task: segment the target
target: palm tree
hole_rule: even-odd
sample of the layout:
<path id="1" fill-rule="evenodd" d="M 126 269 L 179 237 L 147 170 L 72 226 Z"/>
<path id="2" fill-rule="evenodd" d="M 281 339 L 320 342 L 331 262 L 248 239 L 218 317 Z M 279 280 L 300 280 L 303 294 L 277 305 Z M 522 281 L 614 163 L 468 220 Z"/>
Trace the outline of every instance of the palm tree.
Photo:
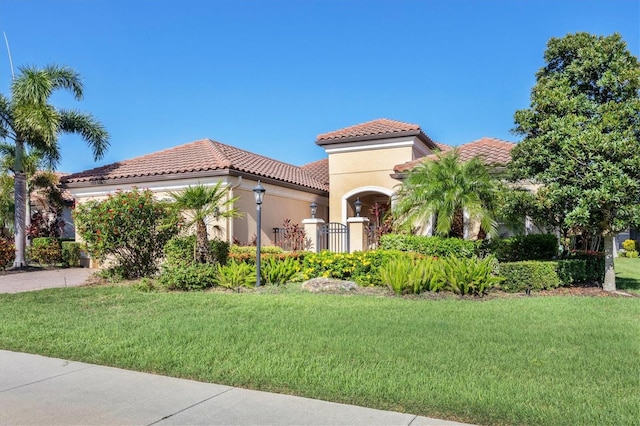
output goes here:
<path id="1" fill-rule="evenodd" d="M 198 185 L 186 187 L 183 191 L 176 193 L 170 193 L 178 209 L 182 211 L 188 218 L 187 223 L 188 226 L 195 226 L 196 236 L 196 261 L 204 263 L 211 263 L 215 261 L 212 257 L 209 247 L 209 242 L 207 228 L 207 222 L 213 216 L 228 218 L 238 217 L 242 214 L 232 205 L 240 198 L 238 197 L 229 198 L 229 188 L 222 186 L 222 181 L 219 181 L 213 186 Z"/>
<path id="2" fill-rule="evenodd" d="M 62 191 L 58 188 L 59 182 L 59 177 L 47 166 L 44 153 L 37 149 L 25 149 L 23 155 L 23 170 L 25 174 L 27 189 L 25 217 L 25 223 L 26 229 L 30 229 L 31 215 L 30 207 L 33 195 L 35 194 L 36 203 L 44 210 L 57 210 L 63 203 Z M 0 143 L 0 171 L 4 174 L 11 178 L 12 186 L 16 185 L 13 178 L 15 163 L 15 155 L 16 147 L 14 144 Z M 12 198 L 14 194 L 14 187 L 10 190 Z M 14 215 L 16 211 L 12 210 L 10 214 Z M 11 206 L 15 206 L 12 201 Z"/>
<path id="3" fill-rule="evenodd" d="M 434 161 L 427 160 L 409 172 L 397 195 L 393 211 L 396 227 L 410 227 L 428 222 L 435 216 L 435 234 L 442 236 L 452 236 L 463 238 L 464 232 L 465 213 L 468 214 L 468 220 L 480 223 L 481 231 L 490 235 L 497 235 L 497 223 L 493 215 L 496 186 L 483 162 L 478 157 L 462 163 L 456 149 L 443 154 L 438 154 Z"/>
<path id="4" fill-rule="evenodd" d="M 92 149 L 95 161 L 102 158 L 108 146 L 108 134 L 102 125 L 90 115 L 72 110 L 57 109 L 49 103 L 49 99 L 54 91 L 61 89 L 69 90 L 78 101 L 83 98 L 83 87 L 79 74 L 67 67 L 49 66 L 43 68 L 29 67 L 20 68 L 20 72 L 11 85 L 11 99 L 0 94 L 0 137 L 13 141 L 15 148 L 14 176 L 15 180 L 15 215 L 14 228 L 16 251 L 14 267 L 18 268 L 26 266 L 24 254 L 27 193 L 26 178 L 23 160 L 26 147 L 37 149 L 41 151 L 49 165 L 54 168 L 60 158 L 59 135 L 63 133 L 75 133 L 80 135 Z"/>

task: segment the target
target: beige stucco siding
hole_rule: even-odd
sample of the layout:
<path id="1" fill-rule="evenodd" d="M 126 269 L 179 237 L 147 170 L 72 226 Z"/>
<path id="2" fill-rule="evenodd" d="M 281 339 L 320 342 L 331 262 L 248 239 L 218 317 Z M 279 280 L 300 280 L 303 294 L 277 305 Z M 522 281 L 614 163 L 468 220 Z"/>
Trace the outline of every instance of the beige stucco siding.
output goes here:
<path id="1" fill-rule="evenodd" d="M 103 200 L 111 193 L 121 190 L 130 190 L 134 187 L 152 190 L 156 199 L 168 199 L 171 192 L 178 192 L 190 185 L 203 184 L 214 184 L 221 179 L 231 190 L 230 197 L 240 196 L 239 200 L 235 203 L 235 207 L 242 213 L 242 217 L 233 219 L 220 218 L 217 222 L 212 218 L 208 221 L 209 237 L 217 237 L 232 242 L 235 238 L 243 244 L 251 243 L 252 239 L 256 233 L 256 206 L 252 189 L 257 185 L 257 181 L 228 176 L 197 179 L 173 180 L 161 182 L 138 183 L 134 185 L 94 185 L 78 188 L 69 189 L 76 199 L 76 203 L 84 203 L 90 200 Z M 303 191 L 262 183 L 266 190 L 262 213 L 262 245 L 273 245 L 273 228 L 282 226 L 283 220 L 287 218 L 291 219 L 293 223 L 301 224 L 302 219 L 310 217 L 310 205 L 312 201 L 318 204 L 318 217 L 326 218 L 328 214 L 328 198 Z"/>
<path id="2" fill-rule="evenodd" d="M 414 148 L 410 145 L 406 146 L 372 149 L 366 151 L 346 152 L 334 152 L 329 155 L 330 190 L 330 203 L 331 207 L 330 222 L 343 222 L 344 218 L 352 215 L 351 206 L 346 206 L 348 211 L 344 212 L 343 197 L 361 188 L 370 188 L 374 187 L 383 188 L 388 191 L 393 191 L 399 182 L 391 177 L 394 166 L 414 159 Z"/>
<path id="3" fill-rule="evenodd" d="M 272 228 L 281 228 L 285 219 L 290 219 L 292 223 L 301 225 L 302 220 L 310 217 L 310 204 L 315 201 L 318 205 L 317 217 L 326 218 L 328 207 L 328 197 L 317 196 L 303 191 L 276 186 L 262 182 L 262 185 L 266 190 L 261 210 L 262 231 L 261 238 L 262 245 L 274 245 Z M 242 185 L 234 190 L 234 196 L 241 196 L 236 206 L 244 213 L 243 217 L 235 220 L 233 237 L 243 244 L 251 243 L 256 234 L 257 224 L 257 210 L 253 192 L 253 188 L 257 185 L 257 181 L 245 180 Z"/>

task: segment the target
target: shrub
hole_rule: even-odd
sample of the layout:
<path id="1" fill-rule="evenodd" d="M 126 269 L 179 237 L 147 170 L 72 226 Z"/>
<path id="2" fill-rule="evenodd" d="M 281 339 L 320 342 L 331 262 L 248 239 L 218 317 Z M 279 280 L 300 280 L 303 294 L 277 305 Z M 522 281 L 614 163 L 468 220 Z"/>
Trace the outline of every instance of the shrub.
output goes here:
<path id="1" fill-rule="evenodd" d="M 75 242 L 69 241 L 64 241 L 61 243 L 62 247 L 62 259 L 64 263 L 71 267 L 80 267 L 80 258 L 83 244 Z"/>
<path id="2" fill-rule="evenodd" d="M 3 239 L 0 239 L 0 269 L 4 270 L 5 269 L 12 264 L 15 258 L 15 247 L 13 243 Z"/>
<path id="3" fill-rule="evenodd" d="M 379 268 L 381 282 L 386 285 L 398 295 L 411 293 L 415 294 L 425 291 L 439 291 L 444 285 L 444 281 L 441 268 L 441 262 L 431 258 L 417 259 L 404 256 L 400 256 L 390 260 Z"/>
<path id="4" fill-rule="evenodd" d="M 627 252 L 632 251 L 636 251 L 640 250 L 640 243 L 638 243 L 634 240 L 628 239 L 624 241 L 623 241 L 622 245 L 623 249 Z"/>
<path id="5" fill-rule="evenodd" d="M 483 259 L 474 258 L 470 259 L 452 257 L 448 257 L 441 260 L 442 279 L 446 282 L 445 288 L 457 294 L 462 295 L 470 294 L 476 296 L 482 296 L 487 293 L 490 289 L 498 285 L 504 278 L 494 275 L 495 263 L 495 259 L 491 257 Z"/>
<path id="6" fill-rule="evenodd" d="M 469 258 L 473 257 L 476 253 L 478 242 L 456 238 L 445 238 L 433 236 L 403 235 L 399 234 L 387 234 L 380 237 L 380 249 L 407 251 L 419 253 L 428 256 L 433 256 L 442 257 L 451 256 Z"/>
<path id="7" fill-rule="evenodd" d="M 569 254 L 569 259 L 577 259 L 586 261 L 586 281 L 602 283 L 604 281 L 605 267 L 605 254 L 601 252 L 583 251 L 574 251 Z"/>
<path id="8" fill-rule="evenodd" d="M 164 246 L 165 265 L 190 265 L 196 263 L 196 255 L 195 251 L 196 245 L 196 238 L 194 234 L 187 236 L 179 236 L 171 238 Z M 214 239 L 209 242 L 211 252 L 216 260 L 222 264 L 226 264 L 229 252 L 229 243 L 218 239 Z"/>
<path id="9" fill-rule="evenodd" d="M 343 253 L 336 253 L 328 251 L 323 251 L 319 253 L 306 253 L 303 258 L 301 276 L 303 280 L 319 277 L 333 278 L 343 280 L 351 280 L 362 286 L 377 285 L 386 285 L 381 279 L 379 272 L 379 268 L 395 258 L 402 257 L 406 257 L 411 259 L 422 256 L 415 253 L 403 252 L 396 250 L 382 250 L 381 249 L 363 252 Z"/>
<path id="10" fill-rule="evenodd" d="M 257 253 L 255 246 L 249 246 L 231 245 L 229 249 L 229 253 L 228 258 L 234 260 L 238 262 L 242 262 L 246 263 L 255 264 L 255 261 Z M 261 256 L 270 255 L 277 255 L 284 254 L 284 250 L 280 247 L 276 246 L 266 246 L 261 248 Z"/>
<path id="11" fill-rule="evenodd" d="M 216 284 L 222 287 L 234 289 L 238 289 L 241 287 L 253 287 L 256 283 L 256 271 L 254 266 L 246 263 L 231 260 L 225 265 L 217 264 L 217 271 Z"/>
<path id="12" fill-rule="evenodd" d="M 221 264 L 225 265 L 228 260 L 230 250 L 230 246 L 229 242 L 217 238 L 209 241 L 209 247 L 214 259 L 215 259 Z"/>
<path id="13" fill-rule="evenodd" d="M 197 263 L 173 266 L 167 266 L 163 267 L 162 272 L 158 280 L 159 284 L 166 289 L 171 290 L 201 290 L 213 286 L 217 280 L 218 271 L 216 265 Z"/>
<path id="14" fill-rule="evenodd" d="M 156 290 L 158 289 L 156 283 L 151 279 L 147 277 L 145 277 L 140 280 L 134 283 L 132 287 L 133 288 L 141 292 L 147 292 L 145 293 L 157 291 Z"/>
<path id="15" fill-rule="evenodd" d="M 195 235 L 190 235 L 188 236 L 176 236 L 167 241 L 164 247 L 164 265 L 167 266 L 190 265 L 195 263 L 195 255 L 196 239 Z"/>
<path id="16" fill-rule="evenodd" d="M 77 206 L 74 215 L 78 234 L 86 241 L 89 254 L 100 262 L 104 261 L 108 258 L 114 261 L 116 267 L 121 267 L 125 278 L 138 278 L 155 274 L 158 269 L 158 264 L 163 255 L 163 250 L 166 242 L 178 233 L 181 223 L 181 218 L 177 210 L 165 202 L 155 200 L 151 191 L 134 189 L 126 192 L 119 191 L 102 201 L 90 201 Z"/>
<path id="17" fill-rule="evenodd" d="M 625 252 L 625 257 L 630 258 L 638 258 L 639 256 L 639 252 L 635 250 L 630 250 Z"/>
<path id="18" fill-rule="evenodd" d="M 291 257 L 287 257 L 283 259 L 271 258 L 266 259 L 261 265 L 261 276 L 264 281 L 269 284 L 284 284 L 288 282 L 291 282 L 301 269 L 301 266 L 297 259 Z"/>
<path id="19" fill-rule="evenodd" d="M 530 260 L 552 260 L 558 255 L 558 241 L 556 236 L 551 234 L 531 234 L 501 239 L 484 241 L 481 246 L 481 250 L 490 252 L 495 255 L 500 262 L 514 262 Z"/>
<path id="20" fill-rule="evenodd" d="M 41 237 L 39 238 L 34 238 L 28 251 L 29 259 L 42 265 L 53 265 L 61 263 L 63 260 L 62 251 L 59 239 L 52 237 Z"/>
<path id="21" fill-rule="evenodd" d="M 557 263 L 546 261 L 522 261 L 520 262 L 501 263 L 500 268 L 500 273 L 505 279 L 501 286 L 503 290 L 511 292 L 521 292 L 527 290 L 540 290 L 558 287 L 561 283 L 561 279 L 557 275 Z"/>
<path id="22" fill-rule="evenodd" d="M 574 259 L 564 260 L 557 261 L 557 274 L 563 286 L 564 285 L 568 285 L 587 282 L 587 264 L 586 260 Z"/>

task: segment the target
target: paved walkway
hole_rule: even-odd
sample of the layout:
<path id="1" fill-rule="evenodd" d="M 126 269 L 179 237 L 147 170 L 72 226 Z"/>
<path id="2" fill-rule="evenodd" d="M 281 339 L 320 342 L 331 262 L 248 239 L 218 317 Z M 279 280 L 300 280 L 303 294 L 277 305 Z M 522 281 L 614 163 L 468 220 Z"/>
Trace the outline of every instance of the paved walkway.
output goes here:
<path id="1" fill-rule="evenodd" d="M 91 274 L 97 270 L 86 268 L 65 268 L 63 269 L 58 269 L 12 273 L 4 275 L 0 275 L 0 293 L 13 293 L 38 290 L 49 288 L 78 286 L 83 284 Z"/>
<path id="2" fill-rule="evenodd" d="M 425 426 L 430 425 L 451 426 L 463 424 L 408 414 L 378 410 L 299 397 L 255 391 L 214 384 L 186 380 L 29 354 L 0 350 L 0 425 L 248 425 L 398 425 Z M 0 276 L 0 293 L 12 293 L 50 288 L 81 285 L 94 271 L 89 269 L 71 268 L 65 269 L 19 273 Z"/>

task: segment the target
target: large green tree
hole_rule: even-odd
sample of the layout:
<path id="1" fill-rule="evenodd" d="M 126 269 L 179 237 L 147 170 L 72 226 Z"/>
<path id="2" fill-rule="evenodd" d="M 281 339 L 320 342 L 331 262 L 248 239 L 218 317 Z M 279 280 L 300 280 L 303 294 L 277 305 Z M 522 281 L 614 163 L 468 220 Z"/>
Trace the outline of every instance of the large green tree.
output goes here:
<path id="1" fill-rule="evenodd" d="M 515 132 L 525 137 L 512 152 L 511 170 L 517 179 L 528 179 L 544 185 L 544 196 L 564 227 L 603 236 L 606 254 L 604 289 L 615 290 L 615 275 L 613 261 L 613 247 L 615 234 L 630 226 L 640 224 L 640 67 L 638 59 L 629 50 L 619 35 L 597 36 L 583 32 L 549 40 L 544 56 L 546 65 L 537 72 L 535 85 L 532 90 L 530 108 L 515 112 Z"/>
<path id="2" fill-rule="evenodd" d="M 222 186 L 222 181 L 218 181 L 214 186 L 200 185 L 190 186 L 179 192 L 171 193 L 175 206 L 187 216 L 187 226 L 191 226 L 195 227 L 196 242 L 196 261 L 203 263 L 211 263 L 217 259 L 213 259 L 209 246 L 209 242 L 207 228 L 207 224 L 212 218 L 216 219 L 220 217 L 228 218 L 237 217 L 241 214 L 233 205 L 237 201 L 239 197 L 229 197 L 229 188 Z"/>
<path id="3" fill-rule="evenodd" d="M 465 235 L 463 229 L 465 222 L 479 222 L 483 231 L 494 236 L 497 232 L 497 223 L 494 216 L 494 203 L 497 187 L 486 166 L 478 157 L 465 162 L 461 161 L 457 149 L 443 154 L 438 154 L 438 159 L 425 161 L 410 171 L 398 191 L 392 212 L 396 226 L 403 227 L 424 226 L 432 217 L 436 217 L 434 230 L 436 234 L 443 236 L 453 236 L 461 238 Z"/>
<path id="4" fill-rule="evenodd" d="M 40 150 L 49 164 L 54 167 L 60 159 L 59 135 L 63 133 L 74 133 L 80 135 L 92 149 L 96 160 L 102 157 L 108 146 L 108 134 L 102 125 L 90 115 L 73 110 L 57 109 L 49 103 L 51 95 L 57 90 L 69 90 L 78 101 L 83 98 L 83 86 L 80 76 L 73 70 L 66 67 L 48 66 L 43 68 L 23 67 L 12 83 L 10 98 L 0 94 L 0 137 L 15 144 L 15 162 L 14 166 L 15 188 L 15 213 L 14 230 L 16 253 L 14 267 L 22 267 L 26 265 L 24 256 L 27 191 L 27 186 L 23 158 L 26 146 Z"/>

